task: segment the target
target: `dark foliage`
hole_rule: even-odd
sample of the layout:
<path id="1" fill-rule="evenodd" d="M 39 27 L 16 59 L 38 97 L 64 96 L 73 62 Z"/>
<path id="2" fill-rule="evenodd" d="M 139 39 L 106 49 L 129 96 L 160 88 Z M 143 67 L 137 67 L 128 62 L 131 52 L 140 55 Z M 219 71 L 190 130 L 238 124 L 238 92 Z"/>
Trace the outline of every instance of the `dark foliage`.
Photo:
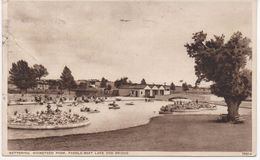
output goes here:
<path id="1" fill-rule="evenodd" d="M 173 92 L 176 88 L 174 83 L 172 82 L 170 85 L 170 90 L 173 90 Z"/>
<path id="2" fill-rule="evenodd" d="M 124 77 L 119 80 L 116 80 L 114 83 L 116 88 L 118 88 L 123 85 L 132 84 L 132 82 L 130 81 L 128 81 L 128 77 Z"/>
<path id="3" fill-rule="evenodd" d="M 101 89 L 102 88 L 106 88 L 108 80 L 103 77 L 102 78 L 100 84 Z"/>
<path id="4" fill-rule="evenodd" d="M 143 80 L 142 78 L 141 83 L 142 85 L 146 85 L 147 84 L 144 78 Z"/>
<path id="5" fill-rule="evenodd" d="M 48 71 L 47 70 L 43 65 L 39 64 L 35 64 L 34 66 L 33 64 L 34 73 L 35 75 L 38 79 L 39 80 L 43 77 L 47 76 L 48 75 Z"/>
<path id="6" fill-rule="evenodd" d="M 17 63 L 13 63 L 12 66 L 12 67 L 9 72 L 10 74 L 10 79 L 11 83 L 15 84 L 19 89 L 27 91 L 28 88 L 31 88 L 36 86 L 36 75 L 34 73 L 34 69 L 30 67 L 29 67 L 27 62 L 23 60 L 19 60 Z"/>
<path id="7" fill-rule="evenodd" d="M 61 77 L 60 75 L 61 81 L 62 90 L 63 89 L 69 89 L 67 90 L 72 91 L 70 90 L 76 88 L 76 84 L 73 75 L 72 77 L 72 72 L 70 70 L 66 65 L 63 70 Z"/>
<path id="8" fill-rule="evenodd" d="M 195 73 L 198 78 L 196 82 L 197 86 L 201 81 L 212 82 L 211 89 L 212 93 L 216 95 L 224 98 L 227 104 L 228 108 L 228 118 L 233 121 L 238 115 L 238 109 L 241 102 L 251 95 L 252 87 L 252 72 L 245 68 L 248 60 L 252 58 L 252 50 L 249 45 L 251 41 L 247 37 L 243 37 L 241 32 L 237 32 L 232 35 L 230 39 L 226 43 L 224 40 L 224 35 L 218 36 L 214 36 L 214 38 L 206 41 L 207 34 L 202 31 L 194 34 L 192 38 L 193 42 L 185 45 L 188 55 L 195 60 Z"/>
<path id="9" fill-rule="evenodd" d="M 189 87 L 187 83 L 186 82 L 182 84 L 182 90 L 186 92 L 187 91 L 189 90 Z"/>

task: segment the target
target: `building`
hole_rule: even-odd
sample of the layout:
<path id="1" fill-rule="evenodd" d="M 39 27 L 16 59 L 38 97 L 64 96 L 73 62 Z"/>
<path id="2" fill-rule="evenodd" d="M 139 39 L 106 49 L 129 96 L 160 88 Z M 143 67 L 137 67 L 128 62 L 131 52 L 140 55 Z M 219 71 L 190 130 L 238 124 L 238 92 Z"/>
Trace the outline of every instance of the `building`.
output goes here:
<path id="1" fill-rule="evenodd" d="M 165 85 L 149 85 L 135 84 L 133 85 L 124 85 L 119 88 L 119 96 L 123 96 L 140 97 L 154 97 L 158 95 L 169 95 L 170 93 L 170 87 Z"/>
<path id="2" fill-rule="evenodd" d="M 36 85 L 35 89 L 38 90 L 48 90 L 49 88 L 49 83 L 47 81 L 43 80 L 38 80 L 36 84 Z"/>
<path id="3" fill-rule="evenodd" d="M 86 80 L 77 80 L 75 81 L 77 85 L 84 84 L 86 84 L 88 87 L 90 85 L 90 81 Z"/>
<path id="4" fill-rule="evenodd" d="M 93 88 L 100 88 L 100 82 L 101 84 L 100 80 L 94 79 L 89 79 L 88 81 L 87 79 L 88 87 Z"/>
<path id="5" fill-rule="evenodd" d="M 100 80 L 94 79 L 91 79 L 87 80 L 77 80 L 76 83 L 78 86 L 85 86 L 87 88 L 100 88 L 101 82 Z"/>
<path id="6" fill-rule="evenodd" d="M 39 80 L 37 81 L 35 86 L 31 88 L 28 88 L 28 90 L 40 90 L 44 91 L 49 89 L 50 85 L 49 85 L 48 81 L 44 80 Z M 16 85 L 9 81 L 8 84 L 8 90 L 20 90 Z"/>
<path id="7" fill-rule="evenodd" d="M 76 96 L 102 96 L 104 93 L 104 89 L 98 88 L 84 88 L 86 89 L 82 88 L 77 88 L 72 90 L 75 92 Z"/>

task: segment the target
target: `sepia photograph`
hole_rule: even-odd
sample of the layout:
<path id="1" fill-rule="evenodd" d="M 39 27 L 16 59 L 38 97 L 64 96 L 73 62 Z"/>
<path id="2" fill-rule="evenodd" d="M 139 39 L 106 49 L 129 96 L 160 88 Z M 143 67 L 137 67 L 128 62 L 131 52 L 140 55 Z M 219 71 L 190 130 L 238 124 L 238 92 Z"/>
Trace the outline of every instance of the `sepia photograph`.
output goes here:
<path id="1" fill-rule="evenodd" d="M 157 0 L 112 1 L 98 0 L 45 0 L 41 1 L 31 0 L 5 0 L 1 2 L 3 7 L 2 28 L 3 64 L 2 143 L 2 153 L 7 156 L 199 156 L 256 156 L 256 0 L 171 0 L 167 1 Z"/>

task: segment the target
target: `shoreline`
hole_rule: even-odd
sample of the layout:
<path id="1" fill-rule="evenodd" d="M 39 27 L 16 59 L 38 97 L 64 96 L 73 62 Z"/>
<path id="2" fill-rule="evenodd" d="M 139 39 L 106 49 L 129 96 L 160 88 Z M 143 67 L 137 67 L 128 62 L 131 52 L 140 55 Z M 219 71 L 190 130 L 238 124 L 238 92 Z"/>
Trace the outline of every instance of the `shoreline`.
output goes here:
<path id="1" fill-rule="evenodd" d="M 51 138 L 58 138 L 70 136 L 79 136 L 97 134 L 101 134 L 105 133 L 112 132 L 120 131 L 129 129 L 136 128 L 144 126 L 148 124 L 152 121 L 152 119 L 159 117 L 160 116 L 158 116 L 154 117 L 150 118 L 150 119 L 147 123 L 135 126 L 124 128 L 112 130 L 98 132 L 88 133 L 72 134 L 68 135 L 58 136 L 42 137 L 34 138 L 18 139 L 8 139 L 8 141 L 13 141 L 28 140 L 44 139 L 48 138 L 46 139 Z"/>
<path id="2" fill-rule="evenodd" d="M 209 140 L 202 143 L 210 143 L 210 148 L 214 148 L 216 141 L 212 139 L 221 138 L 221 144 L 232 140 L 229 136 L 233 135 L 237 137 L 243 137 L 235 139 L 235 140 L 242 141 L 244 145 L 238 146 L 239 150 L 244 151 L 249 149 L 251 144 L 249 142 L 251 139 L 251 115 L 245 115 L 246 120 L 245 123 L 237 125 L 231 125 L 227 123 L 220 123 L 216 122 L 217 115 L 167 115 L 163 116 L 151 117 L 149 123 L 142 125 L 111 131 L 107 131 L 96 133 L 79 134 L 60 136 L 24 139 L 8 140 L 9 150 L 51 150 L 52 146 L 56 150 L 119 150 L 134 150 L 136 145 L 140 144 L 142 147 L 138 150 L 142 149 L 147 150 L 146 147 L 151 148 L 157 148 L 158 144 L 165 152 L 171 148 L 164 148 L 166 146 L 175 148 L 170 151 L 176 151 L 183 149 L 179 145 L 187 143 L 192 143 L 194 145 L 193 141 L 189 142 L 185 141 L 191 138 L 194 139 L 194 135 L 198 139 L 207 139 Z M 41 141 L 48 142 L 49 146 L 45 146 Z M 233 129 L 237 130 L 241 130 L 241 132 L 233 132 Z M 150 146 L 146 146 L 147 142 L 152 142 Z M 222 132 L 223 129 L 229 131 L 226 133 Z M 174 140 L 179 141 L 176 145 Z M 199 146 L 198 151 L 202 151 L 200 147 Z M 221 151 L 222 144 L 219 148 Z M 115 149 L 110 148 L 115 146 Z M 186 149 L 192 148 L 190 146 Z"/>
<path id="3" fill-rule="evenodd" d="M 139 127 L 141 127 L 147 125 L 153 121 L 154 119 L 165 116 L 216 116 L 218 117 L 220 115 L 216 114 L 205 114 L 201 113 L 197 114 L 193 112 L 185 112 L 187 113 L 181 112 L 173 112 L 175 113 L 167 114 L 161 114 L 154 116 L 153 116 L 143 123 L 128 127 L 124 128 L 114 129 L 110 130 L 100 131 L 88 133 L 70 134 L 66 135 L 56 136 L 48 136 L 32 138 L 8 139 L 8 141 L 17 140 L 23 140 L 38 139 L 51 138 L 64 137 L 69 136 L 86 135 L 97 134 L 102 133 L 118 131 Z M 64 130 L 68 130 L 73 129 L 75 128 L 67 128 Z M 244 116 L 251 116 L 251 114 L 249 115 L 241 115 Z M 37 129 L 39 130 L 46 131 L 43 129 Z M 24 130 L 28 130 L 26 129 L 21 129 Z M 9 128 L 12 129 L 14 128 Z M 90 125 L 89 123 L 88 125 Z M 62 130 L 61 128 L 60 130 Z"/>
<path id="4" fill-rule="evenodd" d="M 158 115 L 150 118 L 148 118 L 150 119 L 145 122 L 141 124 L 137 124 L 137 125 L 124 128 L 117 129 L 111 130 L 102 131 L 87 133 L 72 134 L 59 136 L 49 136 L 43 137 L 29 138 L 13 139 L 8 139 L 8 141 L 25 140 L 41 139 L 48 138 L 52 138 L 63 137 L 70 136 L 85 135 L 97 134 L 102 133 L 111 132 L 123 130 L 128 129 L 144 126 L 150 123 L 153 119 L 164 115 Z M 73 128 L 68 128 L 66 129 L 65 130 L 69 129 L 67 130 L 71 129 L 75 129 Z M 25 130 L 27 129 L 23 129 L 21 130 Z M 37 129 L 40 130 L 42 129 Z M 172 113 L 171 115 L 173 115 Z M 44 131 L 43 129 L 42 131 Z"/>
<path id="5" fill-rule="evenodd" d="M 119 111 L 111 111 L 105 108 L 103 103 L 97 105 L 93 103 L 89 103 L 89 105 L 97 106 L 97 108 L 102 109 L 101 113 L 94 114 L 90 114 L 80 113 L 89 116 L 91 125 L 87 125 L 89 126 L 67 129 L 60 129 L 55 131 L 53 130 L 39 130 L 33 133 L 33 130 L 25 129 L 21 130 L 17 129 L 7 129 L 8 135 L 8 140 L 32 139 L 38 138 L 55 137 L 60 137 L 70 135 L 90 134 L 95 133 L 99 133 L 131 128 L 149 124 L 153 118 L 160 116 L 165 116 L 162 114 L 158 114 L 160 106 L 155 105 L 156 107 L 150 108 L 150 102 L 142 103 L 148 105 L 148 108 L 146 107 L 145 115 L 138 113 L 138 106 L 130 106 L 124 107 Z M 217 110 L 207 110 L 195 112 L 174 112 L 168 115 L 171 115 L 211 115 L 215 115 L 217 116 L 227 111 L 225 106 L 220 105 Z M 251 113 L 251 108 L 249 107 L 243 108 L 242 106 L 243 110 L 242 115 L 246 115 Z M 137 119 L 124 114 L 128 114 L 131 113 L 138 117 Z M 103 124 L 108 122 L 113 125 L 108 126 L 104 126 Z M 77 111 L 80 107 L 72 107 L 72 109 Z M 70 108 L 66 106 L 62 109 Z M 124 101 L 118 102 L 124 104 Z M 162 102 L 166 104 L 169 101 Z M 160 101 L 154 101 L 157 103 Z M 163 105 L 160 102 L 159 105 Z M 103 116 L 107 116 L 106 118 Z M 148 109 L 148 113 L 147 110 Z"/>

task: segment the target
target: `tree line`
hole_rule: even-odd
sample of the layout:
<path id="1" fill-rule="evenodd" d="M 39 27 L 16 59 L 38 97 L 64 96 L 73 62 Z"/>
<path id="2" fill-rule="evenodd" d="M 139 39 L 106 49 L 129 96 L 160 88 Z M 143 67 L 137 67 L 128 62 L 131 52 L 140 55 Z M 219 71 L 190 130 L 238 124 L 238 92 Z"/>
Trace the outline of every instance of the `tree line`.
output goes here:
<path id="1" fill-rule="evenodd" d="M 241 32 L 237 32 L 232 35 L 229 40 L 225 41 L 225 35 L 215 36 L 207 41 L 207 34 L 202 31 L 194 33 L 192 37 L 192 42 L 184 45 L 187 51 L 188 56 L 195 60 L 195 75 L 197 76 L 197 80 L 195 83 L 195 87 L 200 84 L 201 81 L 212 82 L 210 88 L 212 93 L 220 97 L 223 97 L 228 107 L 228 112 L 227 117 L 228 121 L 234 121 L 239 115 L 238 110 L 241 102 L 252 95 L 252 71 L 246 68 L 247 63 L 252 57 L 252 49 L 250 46 L 251 39 L 243 36 Z M 16 63 L 13 63 L 9 72 L 10 74 L 10 81 L 22 90 L 26 90 L 35 86 L 37 81 L 43 77 L 48 75 L 47 69 L 42 65 L 36 64 L 30 67 L 26 61 L 21 60 Z M 65 66 L 60 77 L 60 87 L 63 89 L 67 89 L 70 91 L 76 84 L 69 67 Z M 127 77 L 124 77 L 115 81 L 114 84 L 118 89 L 121 85 L 133 84 Z M 101 83 L 101 87 L 108 87 L 106 78 L 102 78 Z M 182 87 L 185 92 L 192 86 L 183 82 Z M 175 91 L 175 85 L 171 82 L 170 89 Z M 146 80 L 142 79 L 140 84 L 146 84 Z"/>
<path id="2" fill-rule="evenodd" d="M 46 77 L 49 74 L 47 70 L 43 65 L 39 64 L 35 64 L 31 67 L 29 66 L 27 62 L 23 60 L 20 60 L 16 63 L 12 63 L 12 67 L 9 71 L 10 76 L 9 77 L 9 81 L 15 85 L 22 91 L 28 92 L 26 91 L 29 90 L 27 89 L 36 87 L 37 83 L 37 81 L 41 80 L 42 77 Z M 58 85 L 60 90 L 64 89 L 68 89 L 69 91 L 74 88 L 76 87 L 76 83 L 69 68 L 65 66 L 62 73 L 61 74 L 60 79 L 57 83 L 55 80 L 51 80 L 47 81 L 52 85 Z"/>
<path id="3" fill-rule="evenodd" d="M 9 72 L 10 74 L 10 82 L 17 86 L 17 87 L 23 91 L 27 92 L 27 89 L 36 87 L 37 81 L 41 80 L 41 78 L 45 77 L 49 74 L 46 68 L 41 64 L 35 64 L 31 67 L 29 66 L 27 62 L 23 60 L 20 60 L 16 63 L 12 63 L 12 66 Z M 86 84 L 81 83 L 77 86 L 74 78 L 70 69 L 66 66 L 65 66 L 58 81 L 54 80 L 48 80 L 48 83 L 50 87 L 55 86 L 59 86 L 57 87 L 61 90 L 67 89 L 69 92 L 73 89 L 76 89 L 77 87 L 82 88 L 87 88 Z M 129 77 L 121 77 L 123 78 L 117 79 L 114 83 L 115 88 L 119 88 L 124 85 L 128 85 L 135 84 L 130 80 L 127 78 Z M 104 88 L 105 90 L 110 91 L 112 88 L 111 84 L 108 84 L 109 81 L 106 78 L 102 77 L 100 83 L 100 88 Z M 187 91 L 192 86 L 185 83 L 182 84 L 183 91 Z M 175 90 L 175 84 L 172 82 L 170 85 L 170 90 Z M 140 83 L 140 84 L 145 85 L 147 84 L 144 78 L 143 78 Z"/>

